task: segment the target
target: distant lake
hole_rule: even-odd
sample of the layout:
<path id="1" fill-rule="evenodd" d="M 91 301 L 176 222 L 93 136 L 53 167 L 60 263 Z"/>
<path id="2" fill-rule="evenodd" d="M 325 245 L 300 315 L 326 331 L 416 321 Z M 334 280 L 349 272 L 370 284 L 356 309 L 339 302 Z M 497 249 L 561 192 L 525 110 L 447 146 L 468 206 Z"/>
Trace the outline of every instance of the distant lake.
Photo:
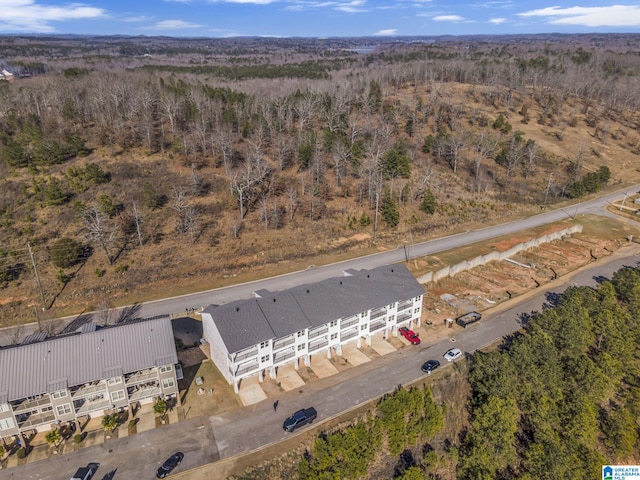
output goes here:
<path id="1" fill-rule="evenodd" d="M 352 48 L 348 48 L 345 50 L 349 51 L 362 54 L 367 53 L 371 53 L 375 51 L 376 47 L 377 46 L 361 46 L 363 47 Z"/>

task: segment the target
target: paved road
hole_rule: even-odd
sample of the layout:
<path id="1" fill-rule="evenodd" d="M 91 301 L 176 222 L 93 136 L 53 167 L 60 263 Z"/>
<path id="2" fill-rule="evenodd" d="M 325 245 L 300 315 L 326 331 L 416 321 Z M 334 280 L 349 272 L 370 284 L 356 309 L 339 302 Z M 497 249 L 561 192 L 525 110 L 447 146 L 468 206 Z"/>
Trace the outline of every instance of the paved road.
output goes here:
<path id="1" fill-rule="evenodd" d="M 283 417 L 299 409 L 312 405 L 318 410 L 318 422 L 342 413 L 348 409 L 392 391 L 398 384 L 409 385 L 424 375 L 418 367 L 429 358 L 441 360 L 442 368 L 448 368 L 442 356 L 450 348 L 457 347 L 466 352 L 472 353 L 518 330 L 521 326 L 519 322 L 520 315 L 542 310 L 550 293 L 560 293 L 573 284 L 593 286 L 623 266 L 639 266 L 640 258 L 635 255 L 640 251 L 640 246 L 633 245 L 542 288 L 495 308 L 479 322 L 465 329 L 455 327 L 455 342 L 445 340 L 431 346 L 407 347 L 384 357 L 305 386 L 299 391 L 289 392 L 279 398 L 278 416 L 275 420 L 270 402 L 263 402 L 252 407 L 250 412 L 244 409 L 212 417 L 210 421 L 218 442 L 218 452 L 222 458 L 244 453 L 283 439 L 286 435 L 281 428 Z"/>
<path id="2" fill-rule="evenodd" d="M 443 353 L 454 345 L 466 352 L 473 352 L 521 328 L 518 322 L 519 314 L 542 310 L 549 294 L 560 293 L 571 284 L 594 286 L 623 266 L 639 266 L 640 245 L 632 245 L 621 250 L 551 284 L 496 307 L 478 323 L 466 329 L 455 328 L 455 343 L 448 338 L 430 346 L 426 334 L 423 339 L 424 344 L 418 347 L 407 347 L 381 358 L 311 383 L 279 397 L 278 413 L 274 413 L 271 402 L 267 401 L 208 418 L 202 417 L 120 439 L 116 439 L 66 455 L 32 463 L 0 472 L 0 480 L 16 478 L 46 480 L 66 480 L 76 467 L 94 461 L 102 463 L 97 478 L 116 468 L 115 479 L 152 479 L 156 468 L 162 460 L 176 450 L 182 450 L 186 455 L 180 471 L 257 449 L 286 438 L 281 426 L 284 417 L 289 413 L 309 405 L 315 406 L 319 414 L 317 422 L 335 416 L 392 390 L 399 384 L 408 385 L 425 375 L 418 368 L 428 358 L 440 359 L 443 368 L 451 368 L 442 358 Z"/>
<path id="3" fill-rule="evenodd" d="M 215 449 L 215 440 L 205 416 L 119 439 L 112 439 L 104 443 L 81 449 L 75 452 L 50 458 L 0 471 L 0 480 L 25 480 L 29 479 L 48 480 L 69 480 L 76 470 L 90 462 L 99 462 L 100 466 L 93 480 L 100 480 L 115 469 L 114 480 L 153 480 L 160 464 L 178 449 L 185 454 L 185 458 L 176 471 L 187 470 L 219 459 Z"/>
<path id="4" fill-rule="evenodd" d="M 577 204 L 568 208 L 549 211 L 524 219 L 407 246 L 406 257 L 404 248 L 374 254 L 321 267 L 311 267 L 306 270 L 238 285 L 147 303 L 141 306 L 140 316 L 147 317 L 173 312 L 179 313 L 194 306 L 207 306 L 211 304 L 222 304 L 239 299 L 252 297 L 255 290 L 264 289 L 273 291 L 287 289 L 302 284 L 311 283 L 341 275 L 345 269 L 366 269 L 405 261 L 407 257 L 416 258 L 425 256 L 506 235 L 588 213 L 603 214 L 603 207 L 621 198 L 628 192 L 638 191 L 640 184 L 623 189 L 600 198 Z"/>
<path id="5" fill-rule="evenodd" d="M 149 302 L 137 306 L 137 316 L 144 318 L 183 312 L 188 308 L 228 303 L 235 300 L 252 297 L 254 291 L 261 289 L 275 291 L 287 289 L 302 284 L 311 283 L 341 275 L 345 269 L 366 269 L 401 262 L 409 258 L 421 257 L 506 235 L 588 213 L 603 214 L 606 205 L 622 198 L 626 193 L 638 191 L 640 185 L 634 185 L 599 198 L 561 209 L 549 211 L 524 219 L 441 238 L 393 250 L 374 254 L 320 267 L 311 266 L 306 270 L 232 286 Z M 0 329 L 0 346 L 14 343 L 14 328 Z M 20 327 L 20 339 L 38 329 L 36 323 Z"/>

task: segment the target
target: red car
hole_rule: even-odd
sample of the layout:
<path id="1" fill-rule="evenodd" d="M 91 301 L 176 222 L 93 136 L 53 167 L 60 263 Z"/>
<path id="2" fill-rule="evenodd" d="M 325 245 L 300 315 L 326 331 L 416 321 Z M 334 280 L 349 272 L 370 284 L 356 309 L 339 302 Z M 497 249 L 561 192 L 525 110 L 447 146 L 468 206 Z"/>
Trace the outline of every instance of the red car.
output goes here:
<path id="1" fill-rule="evenodd" d="M 418 335 L 413 331 L 406 327 L 400 327 L 399 329 L 399 333 L 413 345 L 417 345 L 421 343 L 421 341 Z"/>

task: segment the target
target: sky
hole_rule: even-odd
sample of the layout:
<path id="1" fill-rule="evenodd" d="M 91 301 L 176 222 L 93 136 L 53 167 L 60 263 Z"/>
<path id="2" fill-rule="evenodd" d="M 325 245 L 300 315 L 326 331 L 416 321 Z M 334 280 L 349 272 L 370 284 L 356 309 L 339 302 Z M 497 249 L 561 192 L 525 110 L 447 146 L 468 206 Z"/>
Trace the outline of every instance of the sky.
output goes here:
<path id="1" fill-rule="evenodd" d="M 224 37 L 247 36 L 285 37 L 431 36 L 442 35 L 549 33 L 585 33 L 600 32 L 640 33 L 640 1 L 608 0 L 326 0 L 87 0 L 70 2 L 65 0 L 0 0 L 0 34 L 60 34 L 131 35 L 187 37 Z"/>

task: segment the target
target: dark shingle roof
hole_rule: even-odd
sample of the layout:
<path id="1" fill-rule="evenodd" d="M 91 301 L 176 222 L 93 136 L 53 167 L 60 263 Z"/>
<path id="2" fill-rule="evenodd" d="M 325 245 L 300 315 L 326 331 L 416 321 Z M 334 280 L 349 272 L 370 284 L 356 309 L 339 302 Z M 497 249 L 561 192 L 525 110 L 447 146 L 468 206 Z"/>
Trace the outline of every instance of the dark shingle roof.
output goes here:
<path id="1" fill-rule="evenodd" d="M 398 264 L 359 271 L 351 270 L 345 271 L 345 276 L 331 278 L 313 284 L 301 285 L 285 291 L 270 293 L 264 290 L 260 290 L 260 298 L 248 300 L 241 300 L 220 306 L 210 306 L 205 309 L 211 316 L 229 352 L 234 353 L 267 340 L 282 337 L 307 328 L 323 325 L 333 320 L 358 314 L 367 310 L 385 306 L 397 301 L 411 298 L 424 294 L 424 290 L 404 265 Z"/>

